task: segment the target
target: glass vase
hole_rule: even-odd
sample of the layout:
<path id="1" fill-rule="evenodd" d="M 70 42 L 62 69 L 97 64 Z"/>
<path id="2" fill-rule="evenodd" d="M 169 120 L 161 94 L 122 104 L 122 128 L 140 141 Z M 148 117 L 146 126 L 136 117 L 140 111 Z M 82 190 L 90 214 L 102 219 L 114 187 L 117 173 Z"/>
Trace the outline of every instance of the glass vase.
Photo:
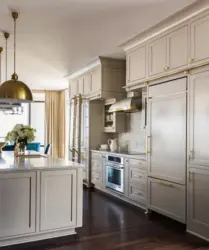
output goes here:
<path id="1" fill-rule="evenodd" d="M 24 142 L 20 142 L 19 147 L 19 152 L 22 154 L 24 154 L 26 149 L 26 144 Z"/>

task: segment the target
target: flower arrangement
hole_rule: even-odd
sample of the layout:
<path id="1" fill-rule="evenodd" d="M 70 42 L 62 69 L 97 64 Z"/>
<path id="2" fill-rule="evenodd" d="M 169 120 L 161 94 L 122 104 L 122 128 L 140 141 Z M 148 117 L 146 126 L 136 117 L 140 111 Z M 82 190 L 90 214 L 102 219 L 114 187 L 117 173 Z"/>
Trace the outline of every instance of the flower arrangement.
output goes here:
<path id="1" fill-rule="evenodd" d="M 30 142 L 34 141 L 35 137 L 35 134 L 36 130 L 31 127 L 32 126 L 20 124 L 16 124 L 12 131 L 8 132 L 6 137 L 5 140 L 7 141 L 14 142 L 16 146 L 18 143 L 20 147 L 20 150 L 22 147 L 23 151 L 27 145 L 28 142 Z"/>

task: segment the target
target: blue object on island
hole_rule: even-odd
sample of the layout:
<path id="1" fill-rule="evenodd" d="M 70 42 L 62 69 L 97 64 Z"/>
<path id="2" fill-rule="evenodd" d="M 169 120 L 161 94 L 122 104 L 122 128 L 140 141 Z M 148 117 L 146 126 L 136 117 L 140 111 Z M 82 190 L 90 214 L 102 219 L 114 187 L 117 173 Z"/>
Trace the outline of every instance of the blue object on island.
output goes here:
<path id="1" fill-rule="evenodd" d="M 27 148 L 25 149 L 30 150 L 31 150 L 35 151 L 40 152 L 40 143 L 32 142 L 33 143 L 29 143 L 27 144 Z M 14 151 L 14 145 L 10 145 L 6 144 L 2 149 L 2 151 Z"/>

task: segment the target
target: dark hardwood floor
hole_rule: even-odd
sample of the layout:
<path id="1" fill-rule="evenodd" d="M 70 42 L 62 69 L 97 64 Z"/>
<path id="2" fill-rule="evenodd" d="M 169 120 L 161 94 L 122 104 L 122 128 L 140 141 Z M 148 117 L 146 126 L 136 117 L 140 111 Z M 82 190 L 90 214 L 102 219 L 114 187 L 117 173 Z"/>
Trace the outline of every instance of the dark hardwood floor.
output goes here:
<path id="1" fill-rule="evenodd" d="M 190 249 L 203 250 L 209 249 L 209 243 L 203 241 L 185 232 L 185 226 L 181 224 L 154 213 L 151 220 L 148 220 L 143 211 L 130 205 L 117 200 L 111 197 L 106 196 L 99 192 L 89 192 L 85 190 L 84 193 L 84 210 L 83 227 L 77 230 L 78 234 L 76 237 L 66 237 L 35 243 L 1 248 L 1 250 L 22 250 L 26 249 L 35 250 L 100 250 L 108 249 L 117 250 L 124 250 L 128 249 L 133 250 L 188 250 Z"/>

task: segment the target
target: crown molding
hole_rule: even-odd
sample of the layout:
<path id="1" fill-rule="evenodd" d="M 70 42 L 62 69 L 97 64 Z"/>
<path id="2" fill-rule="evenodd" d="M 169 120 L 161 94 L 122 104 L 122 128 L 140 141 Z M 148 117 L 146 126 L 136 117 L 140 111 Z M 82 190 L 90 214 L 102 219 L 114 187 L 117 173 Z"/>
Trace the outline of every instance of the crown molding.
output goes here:
<path id="1" fill-rule="evenodd" d="M 190 5 L 179 11 L 173 15 L 167 18 L 153 26 L 143 31 L 134 37 L 125 42 L 118 47 L 120 47 L 127 51 L 138 45 L 143 43 L 181 24 L 182 24 L 192 18 L 208 10 L 209 8 L 209 1 L 207 0 L 199 0 L 194 3 Z"/>

